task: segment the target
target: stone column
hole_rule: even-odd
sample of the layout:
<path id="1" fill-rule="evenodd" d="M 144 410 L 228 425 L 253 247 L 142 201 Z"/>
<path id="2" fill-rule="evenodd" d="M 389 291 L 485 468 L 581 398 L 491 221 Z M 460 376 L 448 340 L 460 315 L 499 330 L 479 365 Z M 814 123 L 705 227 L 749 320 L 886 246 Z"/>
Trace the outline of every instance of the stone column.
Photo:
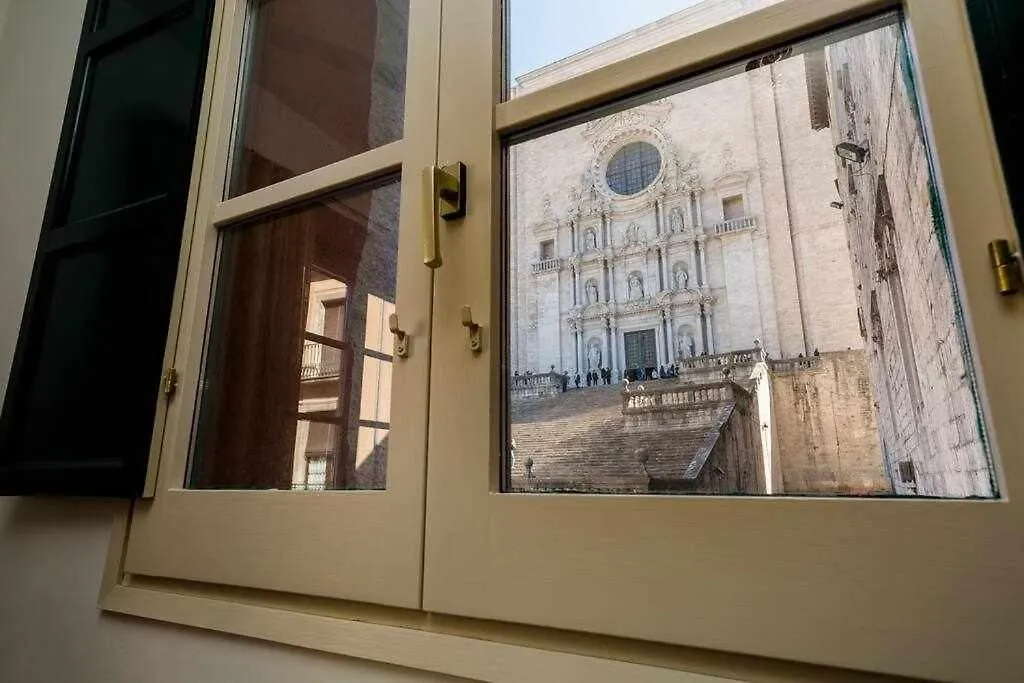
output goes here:
<path id="1" fill-rule="evenodd" d="M 610 352 L 611 356 L 610 365 L 612 372 L 613 380 L 617 382 L 621 381 L 622 375 L 618 361 L 619 361 L 617 330 L 617 322 L 613 316 L 609 320 L 610 342 Z"/>
<path id="2" fill-rule="evenodd" d="M 698 235 L 696 243 L 696 250 L 699 254 L 701 270 L 700 284 L 702 288 L 709 285 L 706 252 L 706 240 L 703 235 Z"/>
<path id="3" fill-rule="evenodd" d="M 606 259 L 608 278 L 608 287 L 606 293 L 606 302 L 610 304 L 616 302 L 615 283 L 615 274 L 614 261 L 611 259 Z"/>
<path id="4" fill-rule="evenodd" d="M 707 307 L 705 312 L 708 335 L 710 349 L 709 353 L 713 354 L 717 353 L 717 346 L 713 330 L 713 315 L 711 307 Z"/>
<path id="5" fill-rule="evenodd" d="M 658 269 L 660 281 L 659 291 L 664 291 L 668 289 L 668 280 L 666 276 L 666 267 L 664 255 L 664 249 L 665 245 L 660 245 L 657 250 L 658 260 Z"/>
<path id="6" fill-rule="evenodd" d="M 711 354 L 707 330 L 707 323 L 705 307 L 701 303 L 699 314 L 699 319 L 701 332 L 701 336 L 700 343 L 701 341 L 702 352 Z"/>
<path id="7" fill-rule="evenodd" d="M 674 331 L 675 325 L 671 309 L 671 308 L 664 310 L 665 321 L 667 326 L 667 335 L 669 354 L 669 362 L 674 363 L 676 359 L 676 346 L 674 337 L 675 329 Z"/>
<path id="8" fill-rule="evenodd" d="M 582 301 L 581 278 L 579 263 L 572 264 L 574 285 L 574 305 L 581 305 Z"/>
<path id="9" fill-rule="evenodd" d="M 603 330 L 604 334 L 602 336 L 604 345 L 601 367 L 611 367 L 611 361 L 612 353 L 610 328 L 608 318 L 603 318 Z"/>
<path id="10" fill-rule="evenodd" d="M 576 336 L 576 354 L 577 358 L 576 367 L 576 371 L 578 374 L 582 374 L 584 369 L 583 360 L 583 334 L 581 328 L 580 330 L 581 321 L 577 321 L 577 326 L 575 334 Z"/>
<path id="11" fill-rule="evenodd" d="M 696 192 L 690 192 L 690 199 L 693 229 L 699 234 L 703 233 L 703 229 L 699 201 Z"/>

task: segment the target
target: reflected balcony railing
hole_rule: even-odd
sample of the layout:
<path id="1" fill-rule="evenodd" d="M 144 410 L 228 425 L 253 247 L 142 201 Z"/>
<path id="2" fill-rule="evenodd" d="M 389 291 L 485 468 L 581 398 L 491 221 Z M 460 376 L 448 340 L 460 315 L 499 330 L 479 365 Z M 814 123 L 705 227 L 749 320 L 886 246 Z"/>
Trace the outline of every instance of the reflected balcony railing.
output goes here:
<path id="1" fill-rule="evenodd" d="M 309 380 L 336 377 L 340 374 L 342 362 L 342 350 L 328 346 L 318 342 L 312 342 L 306 341 L 303 346 L 302 364 L 300 374 L 301 380 Z"/>

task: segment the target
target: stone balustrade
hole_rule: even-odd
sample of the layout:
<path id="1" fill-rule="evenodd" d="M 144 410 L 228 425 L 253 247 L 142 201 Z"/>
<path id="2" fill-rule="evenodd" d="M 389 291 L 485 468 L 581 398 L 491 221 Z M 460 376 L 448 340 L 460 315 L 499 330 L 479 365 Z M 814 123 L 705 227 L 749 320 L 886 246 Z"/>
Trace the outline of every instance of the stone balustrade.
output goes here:
<path id="1" fill-rule="evenodd" d="M 723 221 L 717 223 L 713 226 L 714 234 L 719 235 L 746 229 L 750 229 L 756 227 L 756 218 L 752 215 Z"/>
<path id="2" fill-rule="evenodd" d="M 532 263 L 531 265 L 532 273 L 537 274 L 560 270 L 562 266 L 562 258 L 552 258 Z"/>
<path id="3" fill-rule="evenodd" d="M 769 368 L 774 373 L 795 372 L 815 368 L 820 364 L 820 357 L 809 356 L 811 357 L 772 360 L 768 361 Z"/>
<path id="4" fill-rule="evenodd" d="M 679 384 L 675 382 L 662 382 L 655 381 L 650 383 L 638 383 L 630 386 L 644 387 L 635 389 L 631 388 L 624 389 L 622 394 L 623 404 L 622 411 L 624 415 L 641 413 L 706 407 L 707 404 L 728 401 L 734 398 L 735 385 L 730 382 L 721 382 L 696 385 Z"/>
<path id="5" fill-rule="evenodd" d="M 538 397 L 554 395 L 563 392 L 563 375 L 555 372 L 513 376 L 509 383 L 510 394 L 513 399 Z"/>
<path id="6" fill-rule="evenodd" d="M 746 365 L 758 362 L 763 359 L 763 353 L 761 349 L 748 349 L 706 356 L 697 356 L 679 360 L 677 364 L 680 371 L 691 369 L 704 369 L 734 365 Z"/>

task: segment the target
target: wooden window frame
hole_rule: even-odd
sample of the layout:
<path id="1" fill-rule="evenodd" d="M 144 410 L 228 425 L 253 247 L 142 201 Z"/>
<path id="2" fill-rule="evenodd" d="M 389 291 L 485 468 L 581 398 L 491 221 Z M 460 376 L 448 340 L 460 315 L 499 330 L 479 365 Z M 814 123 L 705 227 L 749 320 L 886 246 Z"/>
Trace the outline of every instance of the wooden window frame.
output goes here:
<path id="1" fill-rule="evenodd" d="M 1016 303 L 994 296 L 983 242 L 1012 236 L 1013 228 L 963 8 L 957 0 L 792 0 L 498 105 L 501 89 L 501 10 L 478 0 L 443 0 L 423 1 L 439 35 L 440 88 L 432 92 L 439 113 L 434 150 L 419 144 L 407 118 L 405 139 L 240 197 L 220 202 L 232 105 L 228 97 L 211 101 L 193 239 L 176 358 L 187 360 L 181 396 L 195 398 L 202 333 L 206 323 L 203 285 L 213 278 L 212 228 L 404 168 L 402 214 L 417 210 L 425 196 L 408 172 L 442 160 L 468 163 L 470 203 L 463 225 L 441 236 L 447 260 L 420 301 L 431 316 L 414 320 L 414 344 L 431 330 L 431 373 L 458 376 L 457 400 L 452 382 L 430 382 L 425 494 L 407 495 L 425 526 L 411 532 L 374 520 L 367 533 L 417 539 L 416 566 L 386 566 L 377 580 L 339 589 L 290 562 L 274 561 L 270 533 L 258 544 L 269 561 L 267 571 L 244 573 L 235 560 L 197 571 L 183 531 L 148 522 L 155 505 L 184 493 L 189 519 L 200 512 L 234 527 L 239 519 L 174 487 L 184 472 L 194 399 L 171 405 L 160 460 L 151 464 L 154 500 L 137 503 L 115 527 L 101 599 L 104 609 L 486 681 L 554 680 L 770 680 L 770 676 L 842 681 L 848 674 L 828 666 L 949 679 L 995 678 L 1024 662 L 998 635 L 1012 632 L 1024 594 L 1004 568 L 1020 566 L 1023 551 L 1009 543 L 1024 523 L 1023 504 L 1009 499 L 1024 482 L 1024 469 L 1001 444 L 1024 443 L 1012 401 L 1024 370 L 997 362 L 1013 356 L 1024 320 L 1011 318 Z M 503 342 L 501 270 L 502 138 L 811 33 L 902 5 L 913 32 L 955 241 L 959 244 L 959 279 L 968 309 L 1003 498 L 993 501 L 876 501 L 570 496 L 500 493 L 501 393 L 499 350 Z M 858 628 L 879 598 L 861 599 L 876 587 L 870 568 L 879 561 L 865 552 L 828 556 L 838 543 L 806 542 L 816 529 L 847 527 L 840 545 L 871 537 L 895 519 L 901 531 L 877 544 L 900 569 L 921 568 L 910 591 L 898 580 L 885 596 L 913 609 L 897 618 L 891 605 L 870 628 Z M 207 92 L 229 93 L 238 65 L 242 0 L 219 2 L 216 81 Z M 915 531 L 942 526 L 971 549 L 923 567 L 928 545 Z M 299 500 L 270 494 L 264 500 L 263 520 L 296 526 Z M 484 327 L 484 352 L 474 359 L 466 349 L 459 305 L 467 303 Z M 737 603 L 721 604 L 722 575 L 751 578 L 755 573 L 768 600 L 747 589 Z M 721 523 L 705 528 L 681 520 L 727 520 L 736 536 L 724 543 Z M 976 590 L 935 599 L 943 584 L 963 587 L 971 579 Z M 413 575 L 422 579 L 422 592 L 395 589 Z M 703 589 L 672 592 L 682 574 Z M 687 546 L 666 543 L 665 534 L 689 533 Z M 371 545 L 343 550 L 364 561 Z M 416 96 L 430 102 L 431 89 L 423 78 Z M 810 575 L 793 569 L 810 552 Z M 700 564 L 691 560 L 694 546 L 707 551 Z M 792 600 L 789 611 L 774 609 L 785 594 Z M 212 492 L 208 498 L 230 499 L 236 492 Z M 190 556 L 175 564 L 171 551 Z"/>

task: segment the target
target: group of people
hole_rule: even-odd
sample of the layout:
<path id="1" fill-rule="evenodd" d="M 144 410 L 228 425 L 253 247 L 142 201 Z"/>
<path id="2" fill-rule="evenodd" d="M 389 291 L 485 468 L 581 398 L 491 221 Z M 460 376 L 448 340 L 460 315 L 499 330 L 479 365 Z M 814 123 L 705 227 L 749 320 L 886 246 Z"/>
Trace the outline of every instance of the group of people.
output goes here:
<path id="1" fill-rule="evenodd" d="M 591 370 L 586 372 L 582 380 L 580 374 L 576 374 L 574 378 L 575 387 L 580 388 L 584 380 L 586 386 L 609 385 L 612 383 L 612 373 L 611 369 L 601 367 L 597 370 Z"/>

